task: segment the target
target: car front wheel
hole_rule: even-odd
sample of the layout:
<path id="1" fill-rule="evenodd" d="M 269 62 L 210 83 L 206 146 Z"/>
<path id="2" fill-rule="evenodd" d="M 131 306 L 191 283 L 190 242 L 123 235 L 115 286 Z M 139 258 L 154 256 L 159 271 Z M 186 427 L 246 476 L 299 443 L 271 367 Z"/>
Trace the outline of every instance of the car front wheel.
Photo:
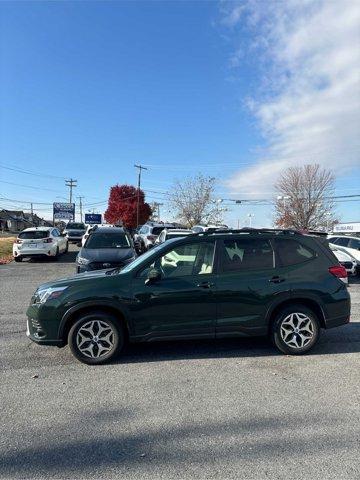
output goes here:
<path id="1" fill-rule="evenodd" d="M 86 314 L 77 320 L 71 328 L 69 332 L 68 341 L 70 348 L 74 356 L 83 363 L 94 365 L 103 364 L 113 359 L 120 353 L 124 346 L 124 337 L 122 329 L 116 318 L 109 314 L 102 312 L 94 312 L 90 314 Z"/>
<path id="2" fill-rule="evenodd" d="M 276 347 L 283 353 L 294 355 L 299 355 L 308 352 L 318 341 L 320 334 L 320 327 L 318 318 L 313 311 L 302 305 L 294 305 L 283 309 L 275 318 L 272 328 L 272 339 Z"/>

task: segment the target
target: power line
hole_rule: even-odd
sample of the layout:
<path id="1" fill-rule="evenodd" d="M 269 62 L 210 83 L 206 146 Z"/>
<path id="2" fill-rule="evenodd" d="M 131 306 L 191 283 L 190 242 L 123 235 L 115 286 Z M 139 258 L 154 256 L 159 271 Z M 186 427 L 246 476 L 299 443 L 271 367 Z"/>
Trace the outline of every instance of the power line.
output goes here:
<path id="1" fill-rule="evenodd" d="M 39 190 L 39 186 L 33 186 L 20 184 L 12 182 L 4 181 L 5 180 L 0 180 L 1 183 L 7 184 L 15 186 L 19 186 L 24 188 L 28 188 L 32 189 Z M 50 191 L 48 192 L 57 193 L 63 193 L 58 191 L 57 191 L 43 187 L 41 187 L 41 190 Z"/>
<path id="2" fill-rule="evenodd" d="M 43 177 L 50 178 L 65 180 L 65 177 L 62 177 L 49 174 L 42 174 L 29 171 L 23 169 L 19 167 L 11 166 L 13 167 L 6 166 L 2 164 L 0 164 L 0 168 L 6 169 L 12 171 L 19 173 L 21 173 L 30 175 Z"/>

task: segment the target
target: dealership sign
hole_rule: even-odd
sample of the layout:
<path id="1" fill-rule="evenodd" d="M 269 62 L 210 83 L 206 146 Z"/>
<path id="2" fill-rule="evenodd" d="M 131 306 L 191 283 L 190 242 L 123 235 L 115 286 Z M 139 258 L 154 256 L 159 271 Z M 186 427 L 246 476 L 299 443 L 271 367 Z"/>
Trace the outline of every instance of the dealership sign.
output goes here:
<path id="1" fill-rule="evenodd" d="M 58 203 L 53 203 L 53 218 L 56 219 L 74 220 L 75 218 L 75 204 L 73 203 L 62 203 L 56 202 Z"/>
<path id="2" fill-rule="evenodd" d="M 341 223 L 334 225 L 333 230 L 334 233 L 360 233 L 360 222 L 353 222 L 351 223 Z"/>
<path id="3" fill-rule="evenodd" d="M 85 214 L 85 223 L 88 224 L 101 224 L 102 222 L 102 215 L 100 214 L 96 214 L 92 213 L 94 214 Z"/>

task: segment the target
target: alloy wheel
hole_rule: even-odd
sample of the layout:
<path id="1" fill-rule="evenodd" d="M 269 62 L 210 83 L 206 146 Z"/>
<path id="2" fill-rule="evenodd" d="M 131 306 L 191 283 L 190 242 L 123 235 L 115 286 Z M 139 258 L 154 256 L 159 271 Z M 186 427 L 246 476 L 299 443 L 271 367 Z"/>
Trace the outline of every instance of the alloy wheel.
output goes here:
<path id="1" fill-rule="evenodd" d="M 313 338 L 315 333 L 314 323 L 312 319 L 304 313 L 296 312 L 297 313 L 292 313 L 286 316 L 281 323 L 280 333 L 282 339 L 286 345 L 292 348 L 299 349 L 303 348 L 309 344 Z"/>
<path id="2" fill-rule="evenodd" d="M 90 358 L 100 358 L 109 353 L 114 347 L 114 332 L 112 327 L 104 320 L 92 320 L 83 324 L 79 329 L 76 336 L 76 344 L 79 351 L 84 355 Z"/>

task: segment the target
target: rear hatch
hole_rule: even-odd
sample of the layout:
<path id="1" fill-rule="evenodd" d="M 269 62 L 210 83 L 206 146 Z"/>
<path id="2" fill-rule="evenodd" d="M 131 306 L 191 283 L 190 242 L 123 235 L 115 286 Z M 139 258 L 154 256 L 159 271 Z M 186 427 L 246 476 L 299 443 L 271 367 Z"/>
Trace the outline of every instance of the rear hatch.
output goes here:
<path id="1" fill-rule="evenodd" d="M 26 249 L 43 248 L 47 243 L 51 243 L 51 238 L 49 242 L 50 231 L 38 230 L 33 231 L 21 232 L 18 237 L 16 243 L 20 244 L 22 249 Z"/>

